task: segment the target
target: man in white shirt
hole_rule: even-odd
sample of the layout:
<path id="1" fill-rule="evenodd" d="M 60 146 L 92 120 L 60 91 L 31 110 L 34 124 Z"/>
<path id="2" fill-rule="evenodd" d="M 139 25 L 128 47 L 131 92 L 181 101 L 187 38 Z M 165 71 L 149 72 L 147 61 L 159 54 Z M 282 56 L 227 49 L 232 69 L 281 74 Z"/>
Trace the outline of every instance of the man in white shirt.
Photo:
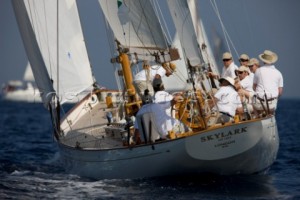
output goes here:
<path id="1" fill-rule="evenodd" d="M 183 132 L 185 132 L 189 130 L 185 125 L 178 120 L 168 115 L 167 114 L 164 109 L 162 109 L 161 105 L 157 103 L 150 103 L 142 106 L 139 110 L 136 115 L 136 119 L 134 124 L 135 132 L 135 138 L 136 144 L 139 144 L 143 142 L 149 142 L 149 140 L 153 140 L 166 139 L 170 138 L 169 134 L 172 132 L 175 134 L 179 134 Z M 150 117 L 152 121 L 148 123 L 142 120 L 145 115 L 152 116 Z M 149 126 L 152 126 L 152 133 L 151 131 L 152 136 L 150 136 Z"/>
<path id="2" fill-rule="evenodd" d="M 257 98 L 254 107 L 257 111 L 265 111 L 268 115 L 268 113 L 272 113 L 276 110 L 278 97 L 282 95 L 283 89 L 283 78 L 281 72 L 275 68 L 274 64 L 278 59 L 277 54 L 269 50 L 265 50 L 262 54 L 259 55 L 260 60 L 265 64 L 257 69 L 254 76 L 254 83 L 253 87 L 256 93 Z"/>
<path id="3" fill-rule="evenodd" d="M 236 68 L 237 70 L 238 68 L 235 64 L 232 57 L 231 53 L 227 52 L 225 52 L 222 57 L 222 58 L 224 65 L 222 70 L 221 77 L 221 78 L 225 77 L 230 77 L 234 79 L 236 77 L 235 72 Z M 209 72 L 209 76 L 214 78 L 219 79 L 220 77 L 219 77 L 211 72 Z"/>
<path id="4" fill-rule="evenodd" d="M 246 66 L 247 66 L 247 65 L 249 62 L 249 56 L 246 54 L 241 54 L 239 58 L 240 65 L 243 66 L 241 65 Z"/>
<path id="5" fill-rule="evenodd" d="M 240 65 L 240 66 L 244 66 L 248 67 L 250 62 L 250 59 L 248 55 L 246 54 L 241 54 L 239 59 Z M 249 75 L 253 83 L 254 74 L 254 72 L 253 74 L 250 70 Z"/>
<path id="6" fill-rule="evenodd" d="M 213 111 L 221 113 L 218 115 L 215 123 L 225 123 L 233 120 L 237 110 L 239 114 L 243 112 L 241 101 L 239 96 L 234 87 L 234 79 L 230 77 L 224 77 L 219 80 L 220 82 L 220 86 L 219 90 L 215 93 L 214 98 L 214 102 L 217 104 L 212 108 L 212 112 Z"/>
<path id="7" fill-rule="evenodd" d="M 251 58 L 247 65 L 248 69 L 249 67 L 250 73 L 249 75 L 252 80 L 252 83 L 254 79 L 254 75 L 256 71 L 260 66 L 259 60 L 255 58 Z"/>
<path id="8" fill-rule="evenodd" d="M 256 71 L 260 66 L 259 60 L 255 58 L 251 58 L 247 66 L 248 66 L 251 72 L 252 75 L 253 73 L 253 77 L 252 78 L 254 78 L 254 75 Z M 249 76 L 251 77 L 251 75 Z"/>
<path id="9" fill-rule="evenodd" d="M 231 53 L 227 52 L 226 51 L 223 55 L 222 59 L 224 64 L 222 71 L 221 78 L 226 77 L 230 77 L 234 79 L 236 77 L 235 72 L 236 68 L 237 70 L 238 68 L 235 64 L 232 57 Z"/>
<path id="10" fill-rule="evenodd" d="M 241 94 L 247 98 L 249 99 L 250 98 L 254 95 L 253 85 L 253 81 L 250 77 L 250 71 L 248 67 L 244 66 L 241 66 L 235 71 L 238 78 L 236 83 L 235 86 L 236 90 Z"/>
<path id="11" fill-rule="evenodd" d="M 165 76 L 169 76 L 174 72 L 170 69 L 172 68 L 167 67 L 165 68 L 159 65 L 154 65 L 150 66 L 148 63 L 148 61 L 144 61 L 143 66 L 143 70 L 142 70 L 135 75 L 134 78 L 133 84 L 135 88 L 138 95 L 142 98 L 145 90 L 147 89 L 149 90 L 149 94 L 152 96 L 154 95 L 154 91 L 153 88 L 152 83 L 155 78 L 161 78 Z"/>
<path id="12" fill-rule="evenodd" d="M 248 113 L 249 115 L 253 112 L 252 99 L 254 95 L 253 84 L 253 78 L 250 77 L 250 73 L 251 73 L 248 67 L 244 66 L 240 66 L 235 72 L 236 72 L 237 78 L 235 85 L 235 87 L 241 99 L 243 106 L 245 114 Z M 249 117 L 246 118 L 250 118 L 250 115 Z"/>

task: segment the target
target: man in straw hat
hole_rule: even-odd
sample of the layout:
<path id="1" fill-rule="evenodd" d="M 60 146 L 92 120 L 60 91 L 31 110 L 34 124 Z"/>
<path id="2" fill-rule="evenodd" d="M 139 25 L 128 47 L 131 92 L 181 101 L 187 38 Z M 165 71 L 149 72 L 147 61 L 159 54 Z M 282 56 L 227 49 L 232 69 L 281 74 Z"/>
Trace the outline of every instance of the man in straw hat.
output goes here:
<path id="1" fill-rule="evenodd" d="M 253 111 L 252 100 L 254 94 L 253 85 L 253 78 L 250 77 L 250 73 L 251 73 L 248 67 L 242 65 L 236 70 L 235 71 L 238 78 L 237 79 L 235 85 L 235 87 L 241 99 L 243 105 L 244 111 L 244 116 L 243 118 L 250 119 L 250 113 L 254 112 Z"/>
<path id="2" fill-rule="evenodd" d="M 232 57 L 232 54 L 228 52 L 224 52 L 226 53 L 223 53 L 222 60 L 224 64 L 222 71 L 221 77 L 229 77 L 234 78 L 236 77 L 235 72 L 235 71 L 238 67 L 235 64 Z M 211 72 L 209 72 L 209 76 L 214 78 L 219 79 L 219 77 Z"/>
<path id="3" fill-rule="evenodd" d="M 259 60 L 255 58 L 251 58 L 248 64 L 247 65 L 249 68 L 251 72 L 251 73 L 255 74 L 255 73 L 258 67 L 259 69 L 260 65 Z"/>
<path id="4" fill-rule="evenodd" d="M 208 124 L 210 125 L 216 123 L 225 123 L 233 120 L 236 113 L 236 111 L 241 114 L 243 111 L 241 101 L 238 94 L 235 89 L 234 84 L 234 79 L 230 77 L 224 77 L 220 79 L 219 78 L 220 86 L 219 90 L 215 93 L 213 102 L 211 102 L 213 105 L 212 111 L 215 112 L 219 113 L 215 119 L 212 117 Z"/>
<path id="5" fill-rule="evenodd" d="M 236 70 L 235 71 L 235 72 L 238 77 L 237 81 L 235 85 L 236 90 L 241 94 L 243 94 L 245 97 L 250 98 L 254 95 L 253 85 L 253 81 L 250 77 L 250 71 L 248 67 L 242 65 Z"/>
<path id="6" fill-rule="evenodd" d="M 135 88 L 137 93 L 140 97 L 142 100 L 144 93 L 144 92 L 147 88 L 149 91 L 149 95 L 153 96 L 154 94 L 154 92 L 152 84 L 153 80 L 157 78 L 161 78 L 165 76 L 169 77 L 173 72 L 174 67 L 173 65 L 169 67 L 164 67 L 159 65 L 155 65 L 151 66 L 149 65 L 148 61 L 145 60 L 143 63 L 143 70 L 142 70 L 135 75 L 134 78 L 133 84 Z"/>
<path id="7" fill-rule="evenodd" d="M 278 59 L 277 54 L 269 50 L 265 50 L 262 54 L 259 55 L 259 59 L 265 64 L 257 69 L 255 73 L 253 85 L 254 91 L 255 89 L 257 99 L 253 107 L 258 111 L 263 111 L 267 114 L 273 114 L 277 106 L 278 97 L 282 95 L 283 89 L 283 78 L 281 72 L 275 68 L 274 64 Z"/>
<path id="8" fill-rule="evenodd" d="M 249 61 L 249 56 L 246 54 L 241 54 L 239 58 L 240 65 L 242 65 L 247 66 L 247 65 Z"/>

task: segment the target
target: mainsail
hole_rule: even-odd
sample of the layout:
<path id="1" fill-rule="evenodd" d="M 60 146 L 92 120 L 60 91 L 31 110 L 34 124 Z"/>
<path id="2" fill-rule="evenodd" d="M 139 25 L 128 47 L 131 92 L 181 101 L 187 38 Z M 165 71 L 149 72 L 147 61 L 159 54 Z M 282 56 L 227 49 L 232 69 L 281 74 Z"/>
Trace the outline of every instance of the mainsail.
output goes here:
<path id="1" fill-rule="evenodd" d="M 220 74 L 219 73 L 216 62 L 214 58 L 210 44 L 208 41 L 207 35 L 202 21 L 199 17 L 198 15 L 199 11 L 197 9 L 196 1 L 194 0 L 187 0 L 188 5 L 190 12 L 192 20 L 196 35 L 198 43 L 200 46 L 200 47 L 204 53 L 203 58 L 205 62 L 205 63 L 209 63 L 212 71 L 216 74 Z"/>
<path id="2" fill-rule="evenodd" d="M 141 57 L 149 55 L 154 50 L 164 50 L 168 48 L 168 44 L 167 44 L 160 24 L 153 8 L 151 1 L 147 0 L 137 0 L 131 1 L 125 0 L 121 1 L 103 0 L 98 0 L 104 14 L 110 26 L 113 31 L 116 38 L 120 43 L 124 47 L 130 48 L 130 52 L 135 53 Z"/>
<path id="3" fill-rule="evenodd" d="M 178 34 L 180 39 L 184 54 L 192 66 L 199 66 L 203 65 L 205 61 L 204 60 L 202 54 L 200 53 L 199 44 L 197 43 L 197 39 L 190 12 L 188 5 L 186 1 L 178 0 L 169 0 L 167 1 L 170 12 Z"/>
<path id="4" fill-rule="evenodd" d="M 218 72 L 211 50 L 210 46 L 207 46 L 208 42 L 205 31 L 203 27 L 200 19 L 198 19 L 195 1 L 193 0 L 189 0 L 185 1 L 181 0 L 167 0 L 168 6 L 180 40 L 182 47 L 183 55 L 187 60 L 188 66 L 195 69 L 190 69 L 191 75 L 189 76 L 193 77 L 196 85 L 201 86 L 202 89 L 209 91 L 212 87 L 216 87 L 213 79 L 211 83 L 208 81 L 205 73 L 210 70 L 217 74 Z"/>
<path id="5" fill-rule="evenodd" d="M 21 30 L 25 48 L 32 48 L 33 43 L 27 40 L 35 41 L 36 44 L 33 50 L 26 51 L 33 56 L 28 56 L 31 64 L 36 81 L 40 91 L 48 95 L 55 92 L 63 103 L 73 98 L 79 93 L 90 87 L 94 82 L 92 74 L 82 31 L 76 1 L 74 0 L 61 0 L 57 1 L 49 0 L 42 0 L 38 1 L 30 0 L 22 1 L 18 0 L 14 0 L 13 3 L 19 26 L 27 26 L 27 34 L 22 27 Z M 41 66 L 45 66 L 49 75 L 45 75 L 45 71 L 40 75 Z M 39 51 L 41 56 L 37 62 L 35 55 Z M 43 81 L 39 81 L 36 79 L 43 79 Z"/>

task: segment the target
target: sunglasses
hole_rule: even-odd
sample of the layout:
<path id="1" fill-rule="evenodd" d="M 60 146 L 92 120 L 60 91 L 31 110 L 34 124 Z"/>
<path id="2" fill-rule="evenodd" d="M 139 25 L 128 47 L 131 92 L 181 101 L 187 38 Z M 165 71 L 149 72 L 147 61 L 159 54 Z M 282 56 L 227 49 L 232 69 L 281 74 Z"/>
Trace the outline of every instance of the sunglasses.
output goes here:
<path id="1" fill-rule="evenodd" d="M 239 70 L 238 74 L 243 74 L 244 72 L 243 70 L 242 72 L 240 71 Z"/>
<path id="2" fill-rule="evenodd" d="M 248 62 L 250 60 L 246 59 L 241 59 L 238 61 L 243 62 Z"/>
<path id="3" fill-rule="evenodd" d="M 232 60 L 230 59 L 223 59 L 223 62 L 226 62 Z"/>

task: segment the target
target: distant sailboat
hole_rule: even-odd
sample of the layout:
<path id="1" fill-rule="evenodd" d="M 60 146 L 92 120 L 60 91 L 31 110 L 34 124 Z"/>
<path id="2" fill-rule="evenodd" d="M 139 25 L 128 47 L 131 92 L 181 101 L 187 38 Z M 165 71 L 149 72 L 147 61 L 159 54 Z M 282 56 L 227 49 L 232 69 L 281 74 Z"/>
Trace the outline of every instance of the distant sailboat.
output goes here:
<path id="1" fill-rule="evenodd" d="M 10 81 L 3 85 L 2 92 L 2 99 L 8 101 L 29 102 L 27 103 L 36 102 L 42 102 L 38 88 L 35 86 L 35 82 L 31 68 L 31 67 L 28 61 L 25 71 L 24 75 L 23 80 L 16 80 Z"/>
<path id="2" fill-rule="evenodd" d="M 118 81 L 123 84 L 124 90 L 100 90 L 96 86 L 88 60 L 79 18 L 76 1 L 70 0 L 49 1 L 45 0 L 12 0 L 14 9 L 27 54 L 32 65 L 37 84 L 41 88 L 43 103 L 49 109 L 52 119 L 54 131 L 54 135 L 59 147 L 61 157 L 68 172 L 96 179 L 131 178 L 138 178 L 185 174 L 214 173 L 223 175 L 248 174 L 263 172 L 271 166 L 276 158 L 279 144 L 276 122 L 274 114 L 255 119 L 247 120 L 237 120 L 226 123 L 209 124 L 209 120 L 215 116 L 207 105 L 209 93 L 214 84 L 206 75 L 207 70 L 216 70 L 211 53 L 205 53 L 206 40 L 204 34 L 199 42 L 196 38 L 197 32 L 195 25 L 203 26 L 194 20 L 191 14 L 195 12 L 192 8 L 195 1 L 175 0 L 167 2 L 176 27 L 179 39 L 173 43 L 180 42 L 182 51 L 178 51 L 166 42 L 165 35 L 152 3 L 148 0 L 98 0 L 106 19 L 114 35 L 116 52 L 111 60 L 114 64 L 120 66 L 116 71 Z M 183 129 L 181 133 L 176 133 L 170 130 L 166 138 L 159 138 L 163 133 L 157 128 L 158 123 L 151 111 L 141 115 L 135 115 L 143 105 L 137 97 L 132 82 L 135 66 L 146 60 L 166 67 L 180 58 L 185 66 L 181 68 L 174 74 L 184 72 L 181 82 L 175 82 L 179 87 L 173 87 L 172 91 L 179 88 L 183 98 L 174 108 L 176 118 L 182 122 L 187 129 Z M 61 104 L 66 102 L 66 92 L 80 92 L 89 89 L 90 93 L 77 104 L 61 119 Z M 140 124 L 139 129 L 144 139 L 144 143 L 136 144 L 131 141 L 133 119 Z M 42 24 L 38 21 L 42 19 L 46 19 Z"/>

